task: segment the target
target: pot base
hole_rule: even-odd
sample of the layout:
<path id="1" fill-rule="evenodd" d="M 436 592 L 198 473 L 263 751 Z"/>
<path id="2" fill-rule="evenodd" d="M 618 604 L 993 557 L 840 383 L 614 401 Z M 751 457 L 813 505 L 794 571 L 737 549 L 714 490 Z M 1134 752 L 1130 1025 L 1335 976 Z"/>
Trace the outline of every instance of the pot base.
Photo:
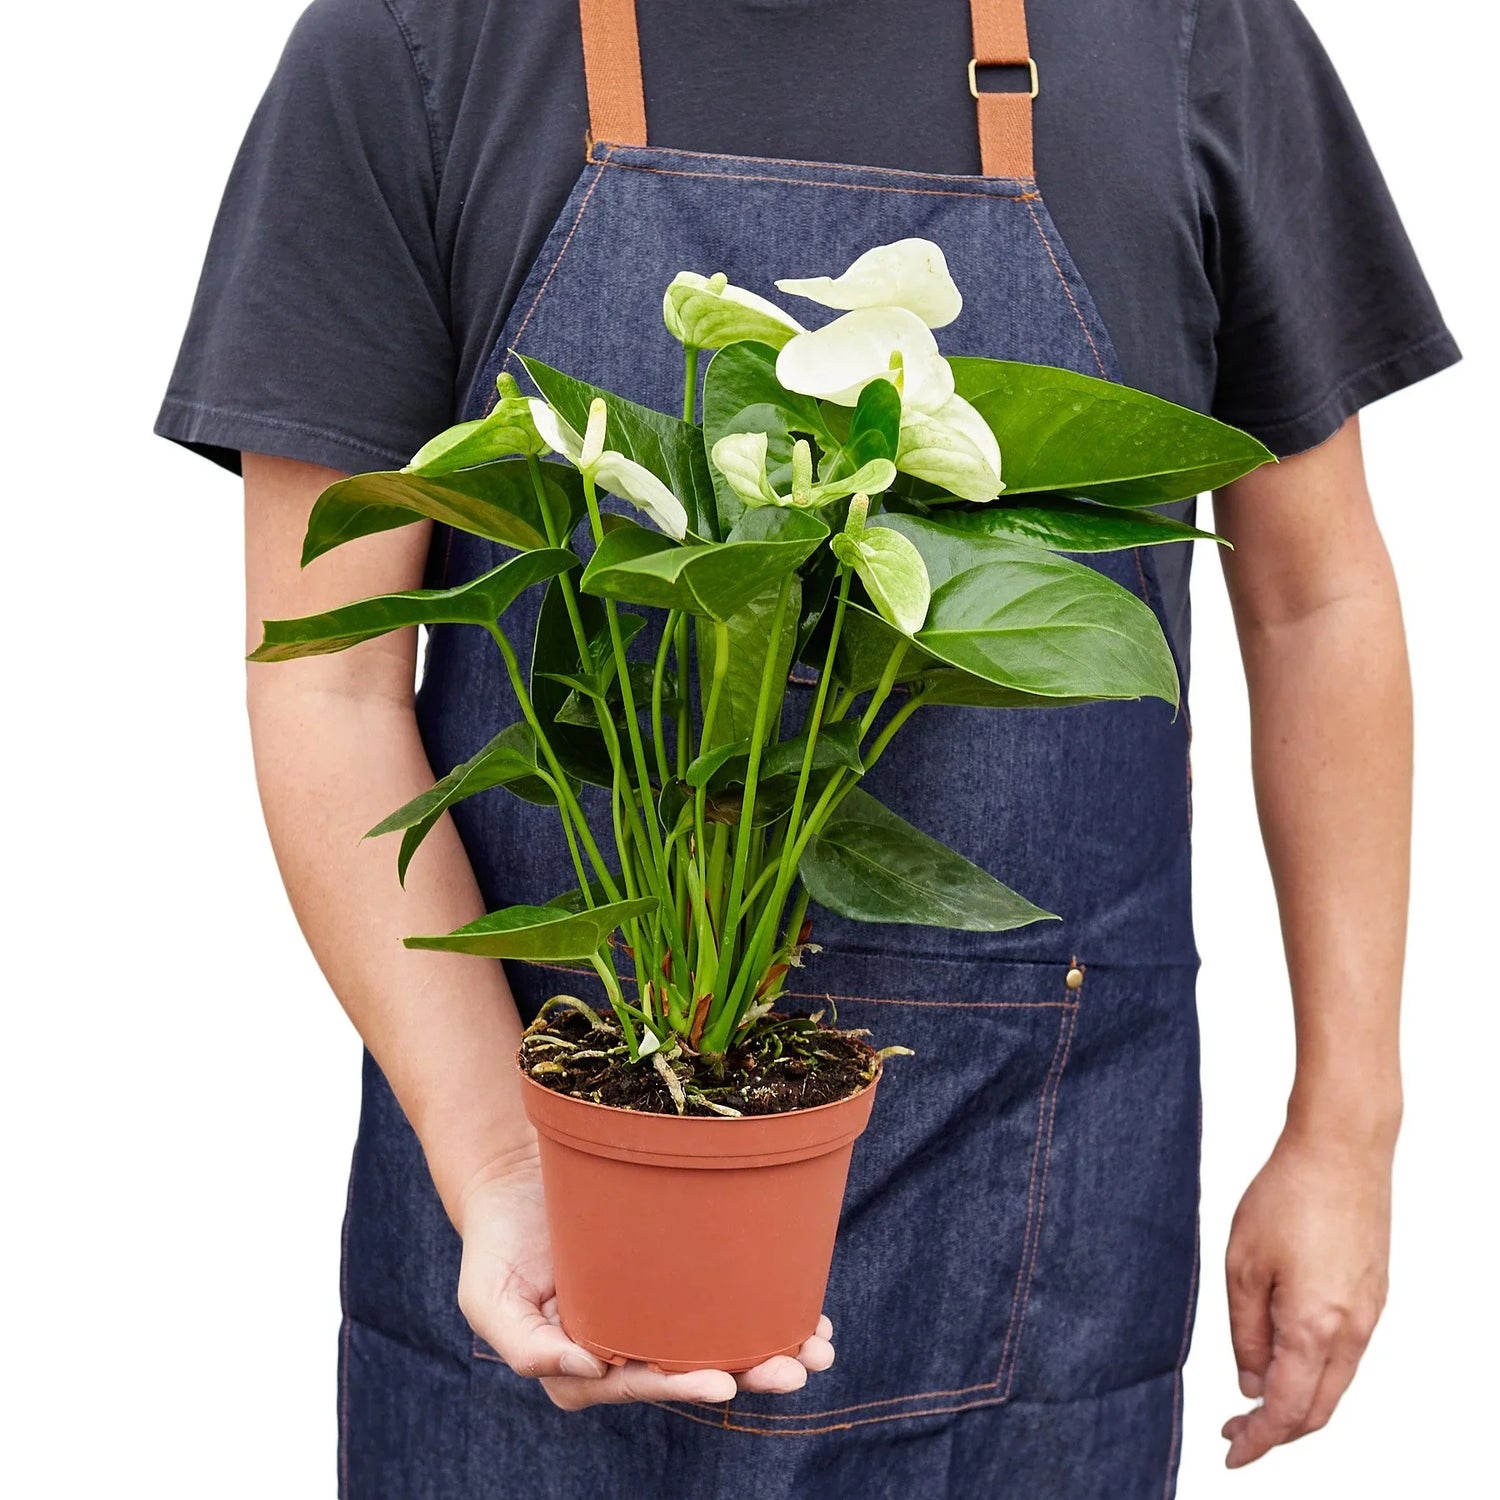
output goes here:
<path id="1" fill-rule="evenodd" d="M 664 1361 L 636 1354 L 624 1353 L 610 1349 L 594 1341 L 569 1335 L 573 1341 L 612 1366 L 620 1366 L 631 1361 L 643 1362 L 652 1372 L 662 1374 L 683 1373 L 707 1369 L 724 1370 L 732 1374 L 742 1373 L 772 1358 L 784 1355 L 795 1356 L 801 1348 L 801 1344 L 794 1344 L 747 1360 L 743 1358 L 725 1361 L 706 1360 L 688 1361 Z"/>

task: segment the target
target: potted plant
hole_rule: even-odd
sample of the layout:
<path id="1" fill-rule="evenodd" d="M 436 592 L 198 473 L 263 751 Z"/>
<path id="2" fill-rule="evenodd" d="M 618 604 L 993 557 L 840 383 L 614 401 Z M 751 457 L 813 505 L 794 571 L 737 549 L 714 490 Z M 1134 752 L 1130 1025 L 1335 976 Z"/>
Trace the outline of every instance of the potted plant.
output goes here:
<path id="1" fill-rule="evenodd" d="M 801 1346 L 819 1316 L 852 1143 L 865 1126 L 886 1056 L 828 1015 L 789 1013 L 777 1006 L 789 973 L 812 955 L 810 902 L 854 919 L 996 932 L 1055 917 L 891 812 L 860 785 L 905 724 L 932 704 L 1008 710 L 1149 697 L 1177 706 L 1178 673 L 1156 616 L 1143 600 L 1073 556 L 1208 535 L 1151 508 L 1240 476 L 1271 456 L 1249 436 L 1148 395 L 1060 369 L 941 355 L 934 333 L 962 303 L 937 245 L 910 239 L 866 252 L 840 277 L 777 285 L 841 312 L 815 331 L 724 277 L 681 273 L 665 291 L 664 322 L 685 351 L 682 417 L 650 410 L 523 356 L 535 397 L 504 375 L 490 414 L 437 435 L 402 471 L 354 476 L 327 489 L 310 514 L 303 563 L 354 538 L 428 517 L 503 544 L 514 556 L 459 587 L 376 596 L 306 619 L 268 621 L 254 661 L 277 661 L 337 650 L 412 624 L 469 623 L 494 637 L 521 718 L 372 832 L 401 832 L 399 875 L 448 806 L 494 786 L 555 806 L 577 884 L 542 905 L 509 906 L 447 934 L 407 937 L 407 945 L 516 961 L 586 966 L 603 984 L 607 1011 L 558 995 L 529 1025 L 518 1057 L 529 1114 L 539 1133 L 561 1319 L 570 1337 L 608 1359 L 740 1370 Z M 545 588 L 526 672 L 505 618 L 525 590 Z M 620 1279 L 620 1244 L 641 1264 L 671 1264 L 671 1276 Z M 812 690 L 787 686 L 794 661 L 817 675 Z"/>

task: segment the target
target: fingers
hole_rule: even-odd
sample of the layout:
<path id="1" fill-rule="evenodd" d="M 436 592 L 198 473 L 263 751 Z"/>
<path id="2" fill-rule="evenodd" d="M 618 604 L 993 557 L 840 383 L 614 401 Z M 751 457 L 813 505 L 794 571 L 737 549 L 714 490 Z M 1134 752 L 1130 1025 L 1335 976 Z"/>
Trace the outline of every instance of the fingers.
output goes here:
<path id="1" fill-rule="evenodd" d="M 1231 1335 L 1242 1395 L 1255 1400 L 1263 1394 L 1264 1382 L 1272 1351 L 1271 1298 L 1271 1277 L 1253 1260 L 1238 1253 L 1231 1242 L 1226 1268 Z"/>
<path id="2" fill-rule="evenodd" d="M 671 1374 L 654 1373 L 645 1364 L 631 1363 L 610 1369 L 601 1379 L 579 1379 L 566 1376 L 543 1379 L 542 1383 L 552 1401 L 563 1410 L 576 1411 L 592 1405 L 655 1401 L 724 1402 L 733 1398 L 738 1388 L 734 1376 L 724 1371 L 708 1370 Z"/>
<path id="3" fill-rule="evenodd" d="M 1271 1447 L 1287 1443 L 1325 1426 L 1354 1375 L 1374 1322 L 1339 1309 L 1300 1306 L 1288 1299 L 1288 1307 L 1275 1309 L 1271 1357 L 1264 1376 L 1264 1404 L 1249 1413 L 1232 1418 L 1222 1431 L 1231 1444 L 1226 1461 L 1230 1468 L 1239 1468 L 1263 1456 Z"/>
<path id="4" fill-rule="evenodd" d="M 798 1358 L 782 1355 L 773 1358 L 737 1376 L 740 1391 L 779 1394 L 786 1394 L 805 1386 L 808 1376 L 808 1369 Z"/>
<path id="5" fill-rule="evenodd" d="M 1242 1418 L 1232 1419 L 1223 1432 L 1231 1441 L 1226 1463 L 1229 1468 L 1237 1468 L 1254 1461 L 1275 1446 L 1290 1441 L 1303 1432 L 1327 1362 L 1325 1351 L 1318 1340 L 1290 1335 L 1290 1342 L 1277 1338 L 1264 1377 L 1264 1403 Z"/>
<path id="6" fill-rule="evenodd" d="M 513 1371 L 527 1377 L 574 1377 L 591 1384 L 603 1379 L 609 1368 L 606 1363 L 570 1340 L 555 1320 L 554 1302 L 550 1298 L 544 1310 L 533 1291 L 512 1275 L 494 1297 L 473 1304 L 461 1279 L 459 1304 L 471 1326 L 484 1337 Z"/>

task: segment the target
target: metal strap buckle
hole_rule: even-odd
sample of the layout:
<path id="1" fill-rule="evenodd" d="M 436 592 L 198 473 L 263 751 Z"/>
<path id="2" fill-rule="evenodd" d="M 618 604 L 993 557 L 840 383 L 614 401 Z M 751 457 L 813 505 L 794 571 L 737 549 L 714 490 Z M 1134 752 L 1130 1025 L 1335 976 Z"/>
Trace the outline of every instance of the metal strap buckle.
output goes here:
<path id="1" fill-rule="evenodd" d="M 1037 66 L 1034 58 L 1028 56 L 1023 63 L 1029 69 L 1030 81 L 1029 97 L 1034 100 L 1039 96 L 1039 78 Z M 967 72 L 969 92 L 977 101 L 980 97 L 977 79 L 977 67 L 980 65 L 977 58 L 970 58 Z M 987 63 L 984 66 L 1018 66 L 1021 64 Z"/>

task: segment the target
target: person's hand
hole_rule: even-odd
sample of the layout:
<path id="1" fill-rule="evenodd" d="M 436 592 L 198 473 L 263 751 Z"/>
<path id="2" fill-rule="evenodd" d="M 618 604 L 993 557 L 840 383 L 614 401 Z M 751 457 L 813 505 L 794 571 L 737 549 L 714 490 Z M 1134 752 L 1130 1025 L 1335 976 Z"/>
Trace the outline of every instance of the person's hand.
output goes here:
<path id="1" fill-rule="evenodd" d="M 614 1368 L 570 1340 L 560 1327 L 540 1174 L 534 1148 L 491 1167 L 466 1189 L 457 1215 L 464 1244 L 457 1301 L 468 1322 L 518 1375 L 538 1378 L 554 1403 L 565 1410 L 578 1410 L 594 1404 L 639 1401 L 726 1401 L 739 1390 L 785 1394 L 803 1387 L 810 1372 L 825 1370 L 833 1363 L 832 1326 L 826 1315 L 795 1357 L 781 1355 L 737 1376 L 716 1369 L 662 1375 L 635 1361 Z"/>
<path id="2" fill-rule="evenodd" d="M 1382 1309 L 1387 1292 L 1390 1216 L 1391 1148 L 1384 1142 L 1357 1144 L 1287 1130 L 1242 1200 L 1233 1222 L 1226 1262 L 1231 1330 L 1242 1394 L 1263 1404 L 1226 1422 L 1221 1434 L 1230 1442 L 1226 1464 L 1235 1469 L 1262 1457 L 1270 1449 L 1322 1428 L 1350 1383 Z"/>

